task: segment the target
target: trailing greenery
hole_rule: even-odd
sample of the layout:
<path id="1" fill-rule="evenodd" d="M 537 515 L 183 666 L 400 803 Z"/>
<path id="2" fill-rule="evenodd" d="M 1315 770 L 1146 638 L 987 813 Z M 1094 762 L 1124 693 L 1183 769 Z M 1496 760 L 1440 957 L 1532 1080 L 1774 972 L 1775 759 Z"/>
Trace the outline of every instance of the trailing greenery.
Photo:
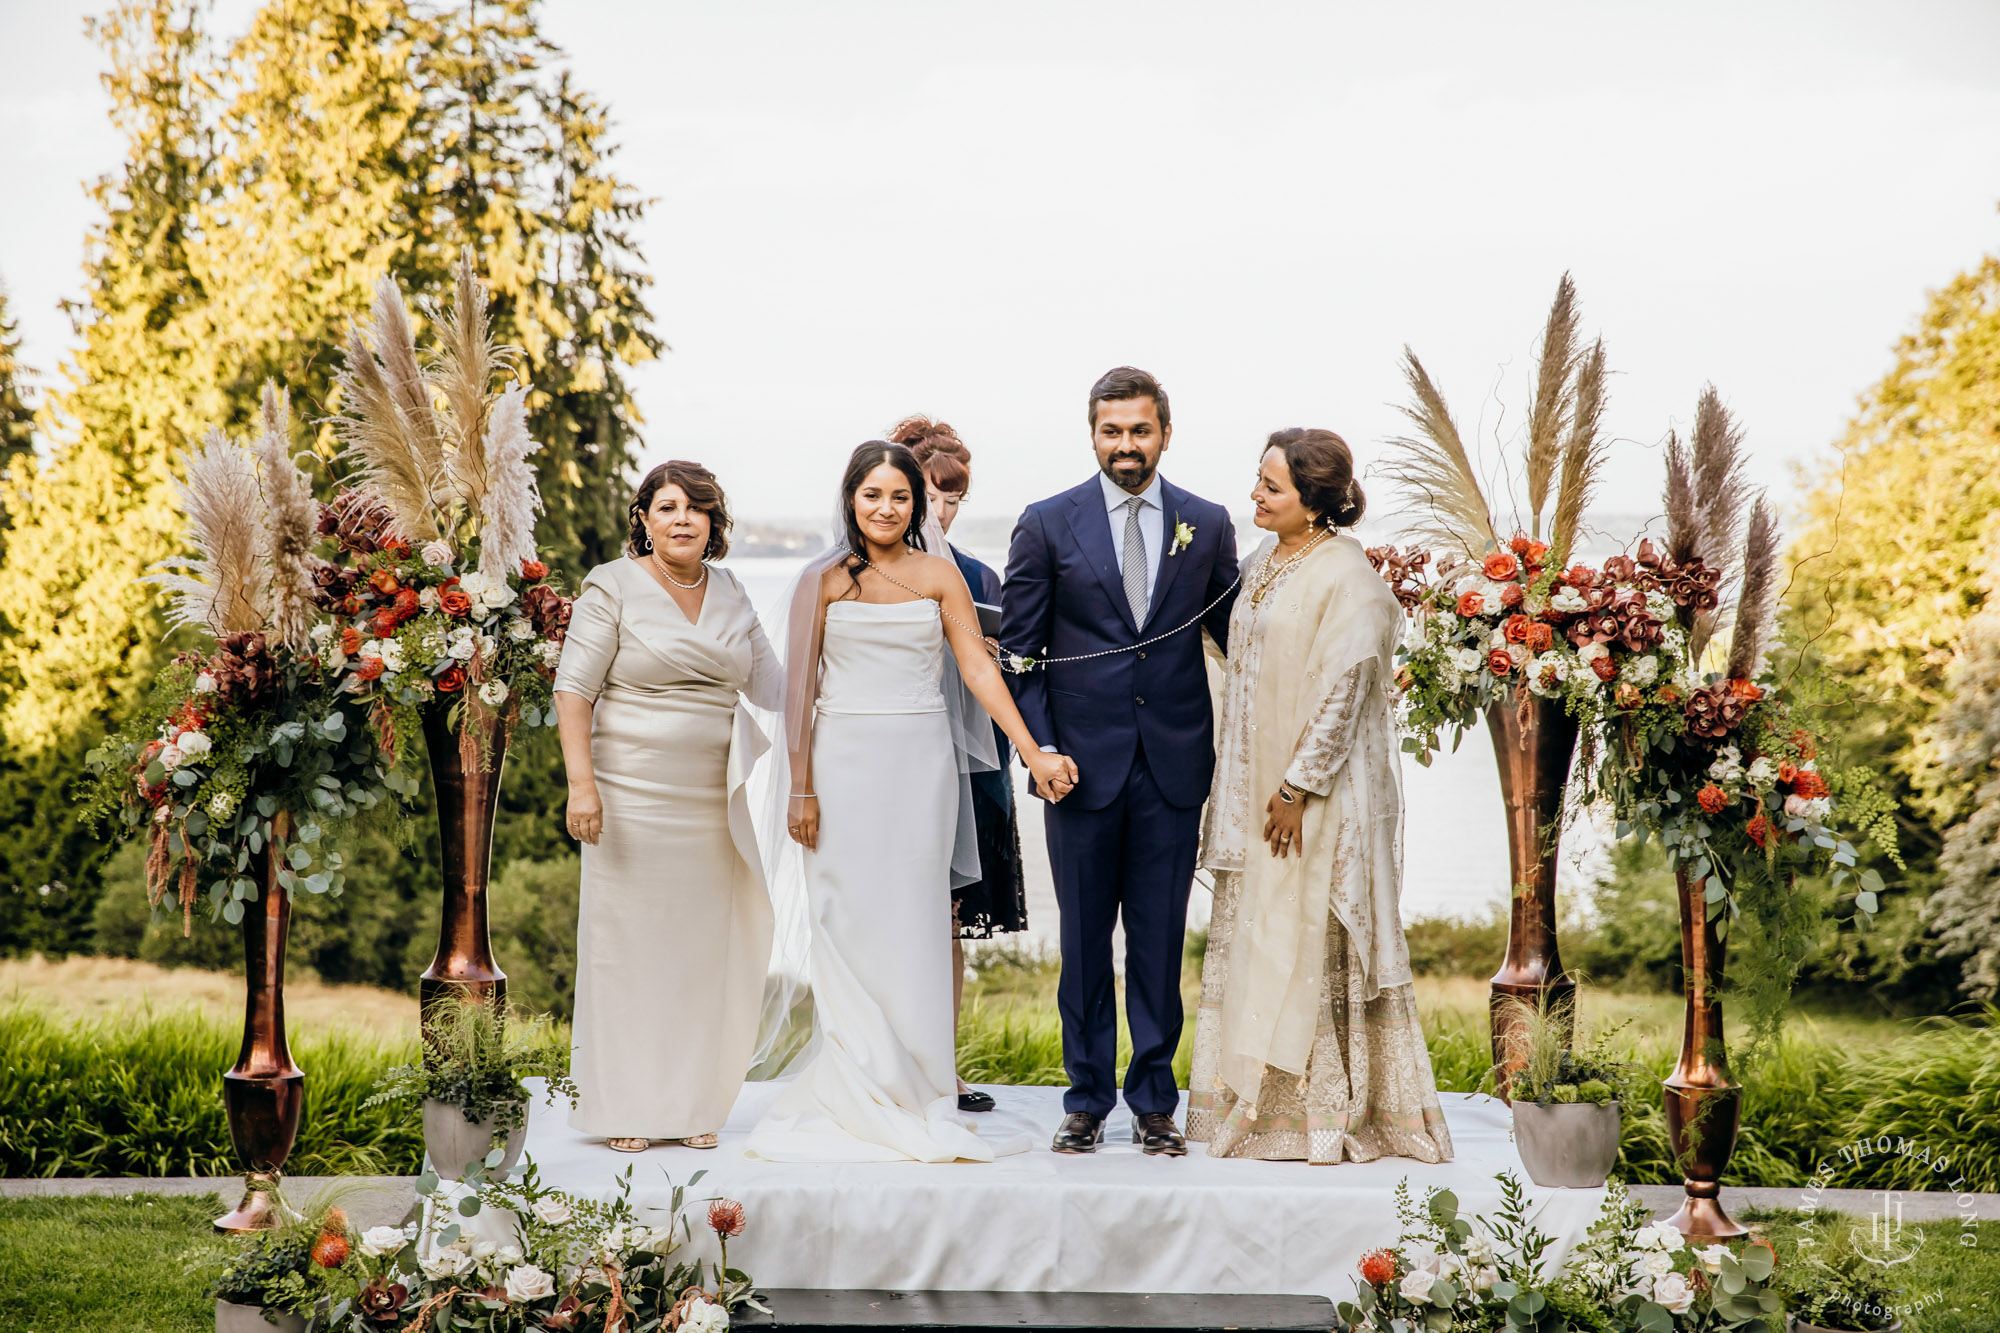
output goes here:
<path id="1" fill-rule="evenodd" d="M 377 1091 L 362 1105 L 371 1108 L 387 1103 L 437 1100 L 458 1109 L 469 1124 L 490 1120 L 500 1135 L 526 1124 L 530 1095 L 521 1080 L 531 1077 L 545 1078 L 552 1092 L 574 1098 L 577 1089 L 569 1077 L 569 1039 L 567 1029 L 559 1029 L 545 1016 L 532 1016 L 510 1006 L 493 1006 L 472 998 L 446 998 L 433 1003 L 428 1012 L 422 1058 L 386 1071 L 377 1084 Z"/>

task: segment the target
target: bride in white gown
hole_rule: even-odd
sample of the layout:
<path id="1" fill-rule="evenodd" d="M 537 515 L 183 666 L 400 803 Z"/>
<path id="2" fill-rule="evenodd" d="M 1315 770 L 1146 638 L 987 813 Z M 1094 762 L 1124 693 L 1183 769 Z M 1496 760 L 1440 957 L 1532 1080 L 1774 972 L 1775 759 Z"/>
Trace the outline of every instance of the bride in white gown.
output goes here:
<path id="1" fill-rule="evenodd" d="M 982 1161 L 1028 1148 L 1027 1137 L 984 1138 L 957 1108 L 949 921 L 954 862 L 978 857 L 961 788 L 967 766 L 980 766 L 977 751 L 989 715 L 1015 744 L 1043 791 L 1058 800 L 1077 779 L 1073 763 L 1036 747 L 982 638 L 969 591 L 950 556 L 925 554 L 925 490 L 921 469 L 907 448 L 872 440 L 855 451 L 842 484 L 843 551 L 809 572 L 794 598 L 788 637 L 788 834 L 801 848 L 809 919 L 813 1036 L 800 1070 L 750 1136 L 746 1150 L 754 1157 L 783 1162 Z M 968 690 L 977 708 L 946 698 Z M 959 670 L 946 671 L 947 645 Z"/>

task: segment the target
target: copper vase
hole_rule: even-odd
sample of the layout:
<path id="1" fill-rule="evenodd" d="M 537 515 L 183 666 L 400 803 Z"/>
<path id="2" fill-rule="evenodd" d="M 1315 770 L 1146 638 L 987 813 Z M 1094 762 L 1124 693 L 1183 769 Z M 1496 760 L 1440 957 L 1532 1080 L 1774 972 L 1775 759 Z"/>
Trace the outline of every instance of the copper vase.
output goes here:
<path id="1" fill-rule="evenodd" d="M 1578 734 L 1577 724 L 1559 701 L 1530 697 L 1489 705 L 1486 711 L 1507 819 L 1511 893 L 1506 953 L 1498 972 L 1491 978 L 1489 1003 L 1492 1048 L 1500 1096 L 1506 1098 L 1513 1074 L 1523 1062 L 1514 1037 L 1520 1025 L 1513 999 L 1533 1007 L 1554 1006 L 1573 997 L 1574 986 L 1561 965 L 1556 928 L 1555 889 L 1563 798 Z"/>
<path id="2" fill-rule="evenodd" d="M 247 1232 L 277 1227 L 282 1206 L 277 1197 L 281 1168 L 296 1141 L 302 1113 L 305 1075 L 288 1053 L 283 1000 L 284 967 L 291 912 L 290 897 L 277 878 L 282 863 L 277 848 L 267 842 L 257 859 L 261 891 L 259 901 L 246 904 L 241 924 L 245 953 L 246 1004 L 242 1045 L 235 1066 L 224 1075 L 223 1097 L 233 1149 L 245 1169 L 246 1192 L 236 1207 L 213 1223 L 218 1232 Z M 287 822 L 282 812 L 272 822 L 282 837 Z"/>
<path id="3" fill-rule="evenodd" d="M 1665 1116 L 1671 1145 L 1684 1176 L 1685 1200 L 1670 1222 L 1689 1239 L 1724 1239 L 1747 1235 L 1747 1229 L 1731 1219 L 1720 1204 L 1720 1181 L 1734 1150 L 1741 1110 L 1741 1087 L 1729 1076 L 1720 996 L 1726 952 L 1705 898 L 1706 879 L 1690 882 L 1684 866 L 1676 866 L 1675 875 L 1680 914 L 1684 997 L 1683 1039 L 1676 1067 L 1663 1084 Z"/>
<path id="4" fill-rule="evenodd" d="M 467 706 L 469 739 L 448 724 L 446 700 L 425 709 L 423 724 L 431 770 L 441 845 L 443 894 L 438 947 L 432 961 L 420 979 L 420 1012 L 428 1019 L 436 1002 L 455 989 L 497 1006 L 505 998 L 507 978 L 493 958 L 490 936 L 488 898 L 493 829 L 505 755 L 506 735 L 494 711 Z"/>

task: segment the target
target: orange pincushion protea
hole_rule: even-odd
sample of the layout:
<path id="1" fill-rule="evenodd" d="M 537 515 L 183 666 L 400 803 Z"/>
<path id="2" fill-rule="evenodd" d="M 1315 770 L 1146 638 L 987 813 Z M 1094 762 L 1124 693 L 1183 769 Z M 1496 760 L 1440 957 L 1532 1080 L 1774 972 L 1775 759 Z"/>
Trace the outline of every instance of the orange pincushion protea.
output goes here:
<path id="1" fill-rule="evenodd" d="M 1397 1277 L 1397 1266 L 1393 1252 L 1385 1248 L 1375 1250 L 1365 1254 L 1360 1262 L 1360 1272 L 1363 1278 L 1375 1287 L 1385 1287 Z"/>
<path id="2" fill-rule="evenodd" d="M 733 1200 L 719 1198 L 711 1202 L 708 1211 L 708 1224 L 719 1236 L 736 1237 L 742 1233 L 745 1223 L 745 1210 L 741 1203 Z"/>

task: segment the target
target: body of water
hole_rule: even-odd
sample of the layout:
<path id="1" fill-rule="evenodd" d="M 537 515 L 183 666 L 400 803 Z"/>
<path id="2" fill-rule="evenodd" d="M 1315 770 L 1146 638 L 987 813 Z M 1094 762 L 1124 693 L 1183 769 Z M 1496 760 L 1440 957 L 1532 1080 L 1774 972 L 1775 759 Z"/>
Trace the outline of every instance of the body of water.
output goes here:
<path id="1" fill-rule="evenodd" d="M 1406 812 L 1404 917 L 1484 915 L 1493 905 L 1505 902 L 1509 891 L 1508 852 L 1497 770 L 1484 726 L 1468 733 L 1457 752 L 1438 755 L 1427 769 L 1404 756 Z M 1025 796 L 1025 774 L 1015 765 L 1016 789 L 1022 792 L 1021 828 L 1029 901 L 1030 939 L 1054 949 L 1057 937 L 1056 911 L 1043 838 L 1040 802 Z M 774 608 L 804 563 L 800 558 L 736 558 L 726 562 L 744 584 L 769 631 L 775 628 Z M 1601 828 L 1581 820 L 1566 833 L 1559 887 L 1566 893 L 1586 891 L 1603 868 L 1608 842 Z M 1005 551 L 970 547 L 971 554 L 997 569 L 1004 567 Z M 1206 919 L 1206 893 L 1198 887 L 1189 915 L 1197 924 Z"/>

